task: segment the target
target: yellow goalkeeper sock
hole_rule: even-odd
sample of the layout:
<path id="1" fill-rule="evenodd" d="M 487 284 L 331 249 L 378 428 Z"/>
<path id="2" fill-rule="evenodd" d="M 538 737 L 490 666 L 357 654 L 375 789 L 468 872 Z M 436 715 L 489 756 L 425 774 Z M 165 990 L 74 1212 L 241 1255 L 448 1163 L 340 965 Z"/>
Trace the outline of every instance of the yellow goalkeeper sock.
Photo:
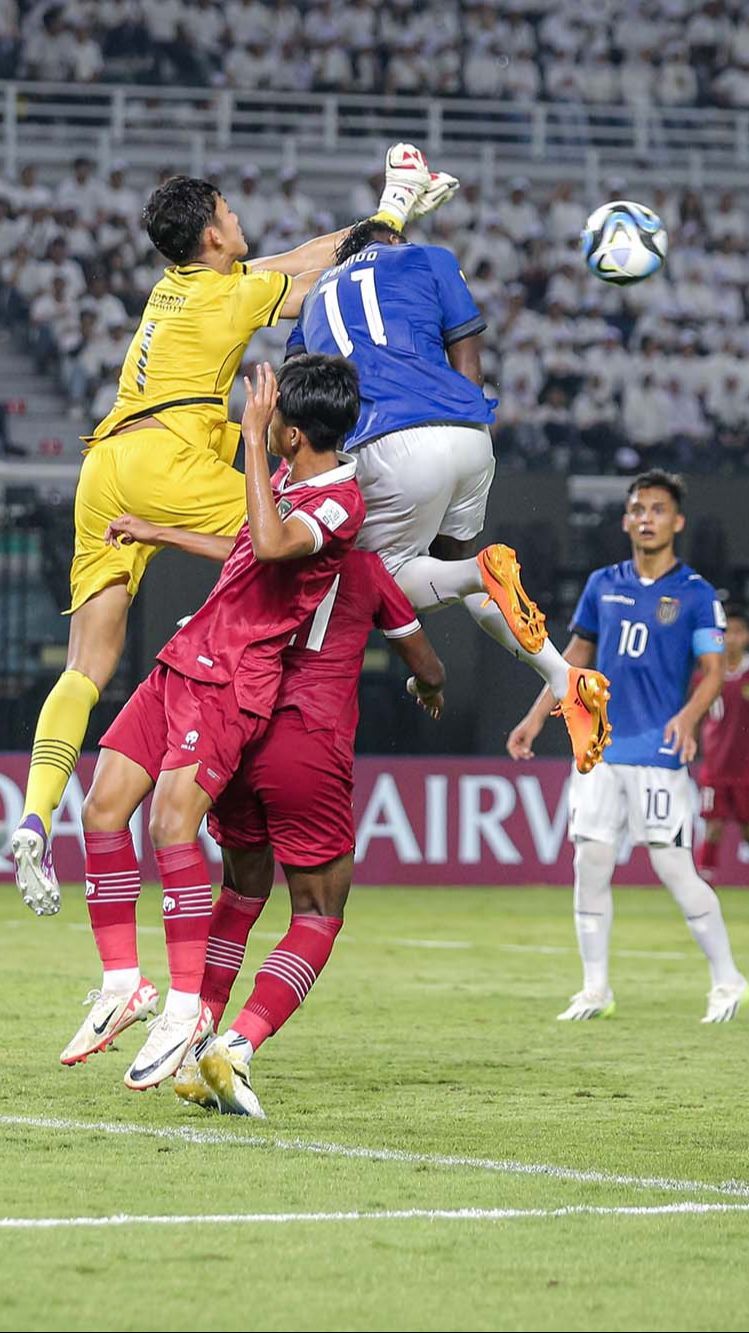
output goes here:
<path id="1" fill-rule="evenodd" d="M 99 689 L 86 675 L 74 670 L 66 670 L 59 678 L 43 705 L 37 724 L 32 751 L 24 811 L 24 818 L 31 813 L 37 814 L 44 824 L 48 835 L 50 831 L 53 812 L 60 803 L 67 783 L 77 763 L 91 712 L 99 700 Z"/>

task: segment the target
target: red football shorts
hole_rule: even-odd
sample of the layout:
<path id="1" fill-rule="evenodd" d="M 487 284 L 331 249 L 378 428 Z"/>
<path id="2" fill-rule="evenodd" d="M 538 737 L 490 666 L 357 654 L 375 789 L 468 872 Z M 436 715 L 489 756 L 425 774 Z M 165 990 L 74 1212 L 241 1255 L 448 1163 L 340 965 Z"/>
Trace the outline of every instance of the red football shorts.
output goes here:
<path id="1" fill-rule="evenodd" d="M 740 824 L 749 824 L 749 784 L 744 782 L 725 781 L 713 783 L 706 783 L 700 788 L 701 802 L 701 813 L 704 819 L 717 819 L 736 822 Z"/>
<path id="2" fill-rule="evenodd" d="M 155 784 L 160 772 L 198 764 L 197 782 L 215 802 L 239 767 L 244 749 L 262 736 L 268 724 L 267 720 L 242 710 L 238 705 L 232 684 L 221 686 L 192 680 L 159 663 L 138 688 L 101 739 L 100 745 L 123 754 L 144 768 Z"/>
<path id="3" fill-rule="evenodd" d="M 291 707 L 276 711 L 260 744 L 245 752 L 241 768 L 209 815 L 208 828 L 219 845 L 256 851 L 270 842 L 278 862 L 295 866 L 317 866 L 351 852 L 355 843 L 352 802 L 353 784 L 353 754 L 351 744 L 327 729 L 308 730 L 298 709 Z"/>

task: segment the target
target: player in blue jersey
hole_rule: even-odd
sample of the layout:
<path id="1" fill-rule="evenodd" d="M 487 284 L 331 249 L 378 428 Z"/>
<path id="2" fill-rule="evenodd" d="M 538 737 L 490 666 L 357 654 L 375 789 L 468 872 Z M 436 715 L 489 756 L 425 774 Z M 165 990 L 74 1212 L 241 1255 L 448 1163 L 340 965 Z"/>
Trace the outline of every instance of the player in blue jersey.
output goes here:
<path id="1" fill-rule="evenodd" d="M 363 406 L 359 418 L 344 447 L 358 453 L 357 477 L 368 511 L 358 544 L 379 554 L 419 612 L 461 601 L 483 630 L 540 673 L 550 688 L 567 725 L 579 772 L 588 772 L 600 759 L 610 731 L 606 713 L 607 681 L 598 671 L 567 664 L 548 638 L 543 616 L 523 591 L 514 550 L 498 544 L 478 550 L 495 465 L 489 428 L 497 403 L 483 395 L 479 336 L 486 327 L 453 254 L 440 246 L 411 244 L 381 220 L 371 219 L 355 226 L 336 252 L 337 266 L 324 272 L 305 299 L 300 317 L 287 343 L 287 356 L 310 350 L 345 355 L 357 365 Z"/>
<path id="2" fill-rule="evenodd" d="M 589 578 L 571 621 L 572 638 L 564 656 L 582 665 L 595 661 L 611 680 L 613 741 L 600 766 L 584 781 L 573 775 L 570 791 L 570 836 L 575 845 L 575 924 L 584 971 L 583 988 L 559 1017 L 566 1022 L 611 1014 L 615 1005 L 608 975 L 609 938 L 612 919 L 611 882 L 621 835 L 647 845 L 654 870 L 681 908 L 691 933 L 707 959 L 712 980 L 704 1023 L 732 1020 L 749 992 L 747 982 L 735 966 L 718 899 L 708 884 L 699 877 L 691 854 L 693 811 L 687 765 L 695 756 L 697 725 L 721 691 L 724 614 L 714 589 L 699 574 L 676 558 L 674 539 L 684 529 L 683 483 L 673 475 L 655 469 L 636 478 L 629 489 L 623 525 L 632 543 L 632 559 L 594 572 Z M 548 692 L 544 691 L 508 739 L 508 750 L 515 759 L 528 759 L 550 708 Z M 689 698 L 688 690 L 696 663 L 702 679 Z"/>

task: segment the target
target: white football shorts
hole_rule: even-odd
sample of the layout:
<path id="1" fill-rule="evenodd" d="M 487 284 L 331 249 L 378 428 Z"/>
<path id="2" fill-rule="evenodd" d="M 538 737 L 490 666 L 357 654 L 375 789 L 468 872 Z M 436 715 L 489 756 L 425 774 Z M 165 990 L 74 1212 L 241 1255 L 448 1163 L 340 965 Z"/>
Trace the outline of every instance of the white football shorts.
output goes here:
<path id="1" fill-rule="evenodd" d="M 368 511 L 356 544 L 359 548 L 379 553 L 391 575 L 408 561 L 428 553 L 430 545 L 439 534 L 470 541 L 483 529 L 488 495 L 495 469 L 491 438 L 488 428 L 482 425 L 438 423 L 391 433 L 363 445 L 357 452 L 357 479 Z"/>
<path id="2" fill-rule="evenodd" d="M 574 768 L 569 789 L 569 837 L 590 839 L 616 846 L 627 833 L 634 844 L 675 844 L 691 849 L 694 812 L 692 786 L 687 767 L 669 769 L 657 767 L 601 763 L 585 776 Z"/>

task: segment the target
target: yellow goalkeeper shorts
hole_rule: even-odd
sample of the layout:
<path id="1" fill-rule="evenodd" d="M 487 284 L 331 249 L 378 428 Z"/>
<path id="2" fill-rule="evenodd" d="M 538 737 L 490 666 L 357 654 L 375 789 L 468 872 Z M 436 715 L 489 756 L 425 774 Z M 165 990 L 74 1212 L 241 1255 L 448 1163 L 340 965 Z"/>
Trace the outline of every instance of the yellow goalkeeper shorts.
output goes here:
<path id="1" fill-rule="evenodd" d="M 135 596 L 147 565 L 160 548 L 136 543 L 115 548 L 104 544 L 104 535 L 109 522 L 127 512 L 154 523 L 233 537 L 246 518 L 245 477 L 204 443 L 191 445 L 165 429 L 146 428 L 112 437 L 96 444 L 84 457 L 75 499 L 75 547 L 71 573 L 71 613 L 110 584 L 126 582 L 129 593 Z M 231 448 L 223 447 L 224 458 L 234 454 Z"/>

